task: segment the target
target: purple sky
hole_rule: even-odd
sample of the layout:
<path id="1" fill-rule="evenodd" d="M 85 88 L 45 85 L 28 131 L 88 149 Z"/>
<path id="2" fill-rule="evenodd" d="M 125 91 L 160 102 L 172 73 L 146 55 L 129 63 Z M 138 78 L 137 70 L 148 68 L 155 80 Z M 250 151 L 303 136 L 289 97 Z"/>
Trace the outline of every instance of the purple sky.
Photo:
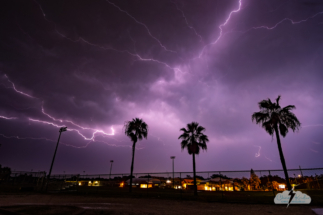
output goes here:
<path id="1" fill-rule="evenodd" d="M 123 128 L 124 122 L 136 117 L 142 118 L 149 126 L 148 140 L 138 141 L 133 172 L 164 172 L 172 170 L 170 155 L 175 157 L 175 171 L 192 171 L 192 157 L 180 149 L 180 129 L 195 120 L 206 129 L 205 134 L 209 136 L 208 150 L 200 153 L 196 160 L 198 171 L 265 169 L 281 169 L 276 140 L 266 133 L 264 129 L 251 121 L 252 112 L 259 111 L 258 102 L 268 98 L 274 100 L 281 94 L 281 106 L 296 105 L 295 113 L 302 125 L 299 132 L 289 132 L 286 138 L 282 138 L 282 144 L 288 168 L 299 168 L 322 167 L 323 137 L 323 2 L 318 0 L 299 1 L 265 0 L 240 0 L 152 1 L 99 0 L 93 1 L 61 1 L 29 0 L 1 2 L 0 13 L 0 124 L 0 164 L 16 170 L 48 171 L 57 141 L 59 127 L 66 125 L 69 131 L 63 133 L 52 173 L 109 173 L 110 160 L 114 160 L 113 172 L 118 173 L 130 172 L 132 142 L 124 134 Z"/>

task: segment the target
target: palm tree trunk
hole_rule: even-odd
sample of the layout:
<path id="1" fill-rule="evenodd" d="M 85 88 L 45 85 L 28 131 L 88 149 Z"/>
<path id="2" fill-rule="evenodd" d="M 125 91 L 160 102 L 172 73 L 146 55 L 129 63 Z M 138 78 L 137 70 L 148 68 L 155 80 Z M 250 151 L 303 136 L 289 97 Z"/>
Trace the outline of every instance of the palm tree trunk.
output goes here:
<path id="1" fill-rule="evenodd" d="M 193 168 L 194 182 L 194 195 L 197 196 L 197 192 L 196 179 L 196 175 L 195 160 L 195 154 L 193 151 Z"/>
<path id="2" fill-rule="evenodd" d="M 130 184 L 129 191 L 131 194 L 132 190 L 132 185 L 133 171 L 134 158 L 135 152 L 135 143 L 136 145 L 135 141 L 133 144 L 132 151 L 132 158 L 131 169 L 130 180 Z"/>
<path id="3" fill-rule="evenodd" d="M 277 142 L 278 147 L 281 161 L 283 168 L 284 172 L 287 185 L 288 190 L 291 190 L 292 188 L 290 184 L 287 170 L 284 157 L 282 149 L 279 135 L 277 126 L 275 126 L 275 130 Z"/>

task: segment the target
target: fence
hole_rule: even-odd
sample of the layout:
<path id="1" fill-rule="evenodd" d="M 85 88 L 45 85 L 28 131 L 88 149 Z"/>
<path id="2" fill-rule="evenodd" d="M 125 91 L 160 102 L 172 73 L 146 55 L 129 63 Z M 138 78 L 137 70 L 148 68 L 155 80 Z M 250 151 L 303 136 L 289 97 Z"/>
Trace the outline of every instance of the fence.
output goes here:
<path id="1" fill-rule="evenodd" d="M 46 172 L 12 172 L 9 177 L 4 177 L 0 178 L 0 189 L 10 191 L 19 189 L 22 191 L 32 189 L 38 191 L 59 192 L 75 192 L 79 193 L 110 196 L 114 197 L 119 196 L 129 196 L 163 198 L 184 199 L 189 199 L 193 197 L 193 172 L 187 172 L 133 173 L 133 192 L 129 195 L 129 173 L 117 174 L 93 174 L 89 175 L 71 174 L 66 174 L 52 175 L 50 180 L 46 180 Z M 199 198 L 204 198 L 210 201 L 225 201 L 248 202 L 272 202 L 274 197 L 277 193 L 286 189 L 283 185 L 286 185 L 285 176 L 283 170 L 246 170 L 244 171 L 212 171 L 196 172 L 197 184 Z M 323 182 L 323 168 L 308 168 L 306 169 L 289 169 L 288 172 L 290 183 L 296 190 L 306 190 L 306 192 L 310 192 L 310 196 L 318 199 L 322 199 Z M 143 188 L 154 188 L 152 189 L 141 189 Z M 231 191 L 241 191 L 239 192 L 229 192 Z M 259 191 L 257 192 L 247 192 L 249 191 Z M 319 195 L 318 198 L 314 196 Z"/>

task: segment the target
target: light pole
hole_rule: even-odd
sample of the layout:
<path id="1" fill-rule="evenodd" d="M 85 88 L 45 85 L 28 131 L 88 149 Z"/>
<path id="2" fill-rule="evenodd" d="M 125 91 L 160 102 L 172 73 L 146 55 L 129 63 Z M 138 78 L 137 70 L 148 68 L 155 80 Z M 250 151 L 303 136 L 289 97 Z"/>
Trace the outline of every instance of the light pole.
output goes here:
<path id="1" fill-rule="evenodd" d="M 173 188 L 175 188 L 174 179 L 174 162 L 175 156 L 172 156 L 170 157 L 172 160 L 173 174 Z"/>
<path id="2" fill-rule="evenodd" d="M 67 129 L 66 131 L 67 127 L 61 127 L 59 131 L 60 134 L 59 135 L 58 141 L 56 147 L 52 161 L 50 169 L 48 176 L 48 181 L 50 178 L 50 177 L 52 169 L 56 154 L 60 138 L 62 132 L 67 131 Z"/>
<path id="3" fill-rule="evenodd" d="M 110 174 L 109 179 L 111 179 L 111 177 L 112 165 L 114 161 L 112 160 L 110 160 L 111 165 L 110 168 Z"/>

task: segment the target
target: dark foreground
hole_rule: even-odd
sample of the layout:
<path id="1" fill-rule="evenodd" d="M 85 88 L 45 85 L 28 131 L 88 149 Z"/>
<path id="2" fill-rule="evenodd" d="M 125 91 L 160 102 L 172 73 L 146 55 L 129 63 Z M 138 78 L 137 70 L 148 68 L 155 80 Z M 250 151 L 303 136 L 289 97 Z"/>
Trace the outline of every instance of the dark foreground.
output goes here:
<path id="1" fill-rule="evenodd" d="M 152 198 L 124 198 L 126 197 L 119 198 L 89 195 L 81 195 L 56 193 L 50 194 L 40 194 L 34 193 L 22 194 L 0 194 L 0 215 L 5 214 L 31 214 L 35 215 L 39 214 L 46 215 L 50 214 L 75 215 L 80 214 L 84 215 L 97 214 L 130 214 L 134 215 L 145 214 L 149 215 L 170 214 L 192 214 L 196 215 L 213 214 L 288 214 L 296 215 L 301 214 L 314 214 L 312 208 L 323 208 L 323 206 L 317 205 L 291 205 L 286 209 L 286 205 L 264 204 L 258 204 L 228 203 L 182 200 L 175 200 Z"/>

